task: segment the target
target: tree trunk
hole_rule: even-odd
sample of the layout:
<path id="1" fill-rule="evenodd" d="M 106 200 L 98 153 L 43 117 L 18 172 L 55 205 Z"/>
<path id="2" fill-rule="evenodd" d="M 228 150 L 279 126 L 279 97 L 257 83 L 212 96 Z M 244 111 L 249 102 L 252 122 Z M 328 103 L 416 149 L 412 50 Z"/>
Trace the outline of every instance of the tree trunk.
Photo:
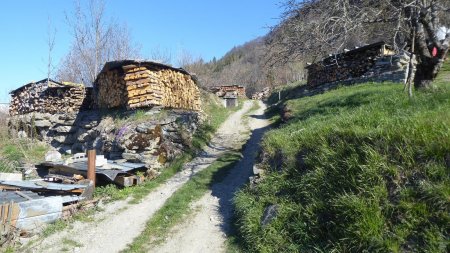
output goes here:
<path id="1" fill-rule="evenodd" d="M 426 89 L 431 87 L 433 81 L 440 69 L 442 65 L 442 61 L 436 61 L 430 60 L 425 62 L 423 61 L 417 65 L 414 83 L 416 89 Z"/>

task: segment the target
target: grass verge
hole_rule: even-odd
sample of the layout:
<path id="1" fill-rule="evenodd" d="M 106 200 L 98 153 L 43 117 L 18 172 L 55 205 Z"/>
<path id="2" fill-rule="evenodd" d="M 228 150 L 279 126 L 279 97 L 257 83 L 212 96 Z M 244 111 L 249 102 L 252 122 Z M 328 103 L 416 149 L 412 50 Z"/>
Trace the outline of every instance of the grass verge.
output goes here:
<path id="1" fill-rule="evenodd" d="M 8 132 L 8 120 L 6 114 L 0 114 L 0 172 L 21 172 L 18 168 L 23 163 L 34 163 L 42 159 L 49 148 L 48 145 L 37 140 L 21 139 L 15 138 L 11 138 Z"/>
<path id="2" fill-rule="evenodd" d="M 412 100 L 405 94 L 401 85 L 388 83 L 381 84 L 371 83 L 341 88 L 316 96 L 286 101 L 285 105 L 292 113 L 291 119 L 278 129 L 268 132 L 263 140 L 262 145 L 266 177 L 255 187 L 248 187 L 240 191 L 235 198 L 238 231 L 245 251 L 254 252 L 449 252 L 450 198 L 450 98 L 449 67 L 447 63 L 436 83 L 438 88 L 431 91 L 416 91 Z M 275 210 L 268 222 L 266 218 L 270 206 Z"/>
<path id="3" fill-rule="evenodd" d="M 241 158 L 240 153 L 234 152 L 229 152 L 217 160 L 207 168 L 198 173 L 170 197 L 165 203 L 161 209 L 159 209 L 147 223 L 145 231 L 132 242 L 124 252 L 147 252 L 148 246 L 161 242 L 175 225 L 180 223 L 183 219 L 193 211 L 190 206 L 191 203 L 201 198 L 210 188 L 213 183 L 220 182 L 226 175 L 228 170 L 232 168 Z"/>

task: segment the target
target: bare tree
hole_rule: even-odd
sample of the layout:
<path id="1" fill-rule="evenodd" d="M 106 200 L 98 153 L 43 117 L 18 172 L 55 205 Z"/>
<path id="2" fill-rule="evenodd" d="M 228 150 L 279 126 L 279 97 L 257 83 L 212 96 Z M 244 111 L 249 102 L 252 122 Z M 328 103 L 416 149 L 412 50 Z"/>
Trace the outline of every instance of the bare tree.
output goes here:
<path id="1" fill-rule="evenodd" d="M 370 0 L 287 0 L 284 5 L 286 10 L 282 16 L 283 20 L 279 26 L 273 28 L 272 32 L 276 36 L 269 36 L 269 42 L 274 53 L 270 59 L 273 65 L 286 59 L 301 57 L 315 60 L 329 52 L 336 52 L 350 46 L 374 41 L 382 38 L 391 40 L 399 51 L 411 48 L 413 42 L 418 61 L 417 70 L 414 80 L 416 87 L 427 87 L 437 75 L 449 48 L 450 34 L 448 30 L 443 38 L 438 36 L 439 27 L 448 26 L 448 14 L 450 10 L 450 1 L 446 0 L 380 0 L 376 1 Z M 433 47 L 436 53 L 435 57 L 431 54 Z"/>
<path id="2" fill-rule="evenodd" d="M 130 31 L 126 25 L 120 24 L 113 20 L 106 20 L 105 9 L 105 3 L 101 0 L 90 0 L 86 6 L 82 6 L 80 1 L 76 1 L 74 11 L 70 14 L 66 14 L 66 19 L 71 29 L 73 37 L 73 44 L 67 56 L 62 62 L 58 73 L 58 77 L 64 79 L 68 79 L 75 82 L 81 82 L 87 84 L 92 84 L 97 76 L 103 64 L 107 61 L 138 57 L 140 49 L 140 47 L 132 43 Z"/>
<path id="3" fill-rule="evenodd" d="M 57 29 L 53 27 L 50 17 L 48 17 L 47 28 L 47 40 L 46 40 L 48 52 L 47 65 L 47 86 L 49 81 L 49 80 L 53 73 L 55 69 L 55 67 L 53 63 L 53 52 L 55 44 L 56 30 Z"/>
<path id="4" fill-rule="evenodd" d="M 166 48 L 164 48 L 164 49 L 159 46 L 158 46 L 154 48 L 153 48 L 150 53 L 150 58 L 155 61 L 160 62 L 164 64 L 171 64 L 172 60 L 172 54 L 170 50 Z"/>

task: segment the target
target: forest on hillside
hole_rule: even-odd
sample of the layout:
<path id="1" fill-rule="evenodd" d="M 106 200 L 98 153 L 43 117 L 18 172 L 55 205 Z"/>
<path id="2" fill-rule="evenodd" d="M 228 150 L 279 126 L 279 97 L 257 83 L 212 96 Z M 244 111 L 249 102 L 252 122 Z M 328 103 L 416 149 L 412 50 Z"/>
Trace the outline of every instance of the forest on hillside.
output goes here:
<path id="1" fill-rule="evenodd" d="M 385 41 L 394 47 L 397 52 L 404 50 L 409 51 L 413 49 L 410 45 L 415 44 L 415 53 L 419 60 L 416 86 L 424 85 L 421 80 L 428 82 L 434 78 L 439 70 L 443 59 L 448 54 L 449 30 L 445 27 L 450 27 L 450 1 L 428 1 L 382 0 L 378 1 L 368 0 L 315 0 L 303 1 L 287 0 L 282 3 L 283 12 L 278 25 L 274 26 L 268 34 L 239 46 L 232 48 L 222 59 L 205 62 L 201 59 L 189 62 L 184 67 L 198 75 L 203 85 L 209 87 L 213 86 L 237 84 L 246 86 L 248 95 L 261 90 L 265 87 L 272 87 L 298 81 L 304 81 L 307 74 L 303 67 L 309 62 L 315 62 L 320 60 L 325 56 L 340 53 L 346 50 L 380 41 Z M 438 55 L 434 58 L 430 52 L 433 47 L 437 48 Z"/>

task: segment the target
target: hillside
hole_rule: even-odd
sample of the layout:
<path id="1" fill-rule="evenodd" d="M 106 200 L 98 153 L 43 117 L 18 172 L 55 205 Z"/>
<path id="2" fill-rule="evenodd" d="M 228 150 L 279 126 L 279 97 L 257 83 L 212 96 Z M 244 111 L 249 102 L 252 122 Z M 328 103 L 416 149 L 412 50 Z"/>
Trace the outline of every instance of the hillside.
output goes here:
<path id="1" fill-rule="evenodd" d="M 450 65 L 448 61 L 435 84 L 438 88 L 432 91 L 416 92 L 413 99 L 409 99 L 401 85 L 389 83 L 378 84 L 370 83 L 337 89 L 321 95 L 284 101 L 282 105 L 291 112 L 290 119 L 280 127 L 267 133 L 263 140 L 260 168 L 264 169 L 263 181 L 243 189 L 235 199 L 239 236 L 249 252 L 425 252 L 444 252 L 449 250 L 450 194 L 450 179 L 448 174 L 450 165 Z"/>
<path id="2" fill-rule="evenodd" d="M 234 47 L 218 60 L 214 59 L 209 62 L 204 62 L 200 60 L 184 66 L 188 70 L 194 73 L 199 77 L 201 85 L 207 88 L 216 86 L 237 84 L 246 87 L 247 96 L 250 97 L 255 92 L 260 91 L 266 87 L 271 87 L 295 81 L 300 80 L 304 77 L 304 70 L 301 62 L 295 61 L 274 65 L 270 62 L 271 54 L 271 46 L 268 40 L 273 35 L 269 34 L 268 35 L 254 39 L 242 45 Z"/>

